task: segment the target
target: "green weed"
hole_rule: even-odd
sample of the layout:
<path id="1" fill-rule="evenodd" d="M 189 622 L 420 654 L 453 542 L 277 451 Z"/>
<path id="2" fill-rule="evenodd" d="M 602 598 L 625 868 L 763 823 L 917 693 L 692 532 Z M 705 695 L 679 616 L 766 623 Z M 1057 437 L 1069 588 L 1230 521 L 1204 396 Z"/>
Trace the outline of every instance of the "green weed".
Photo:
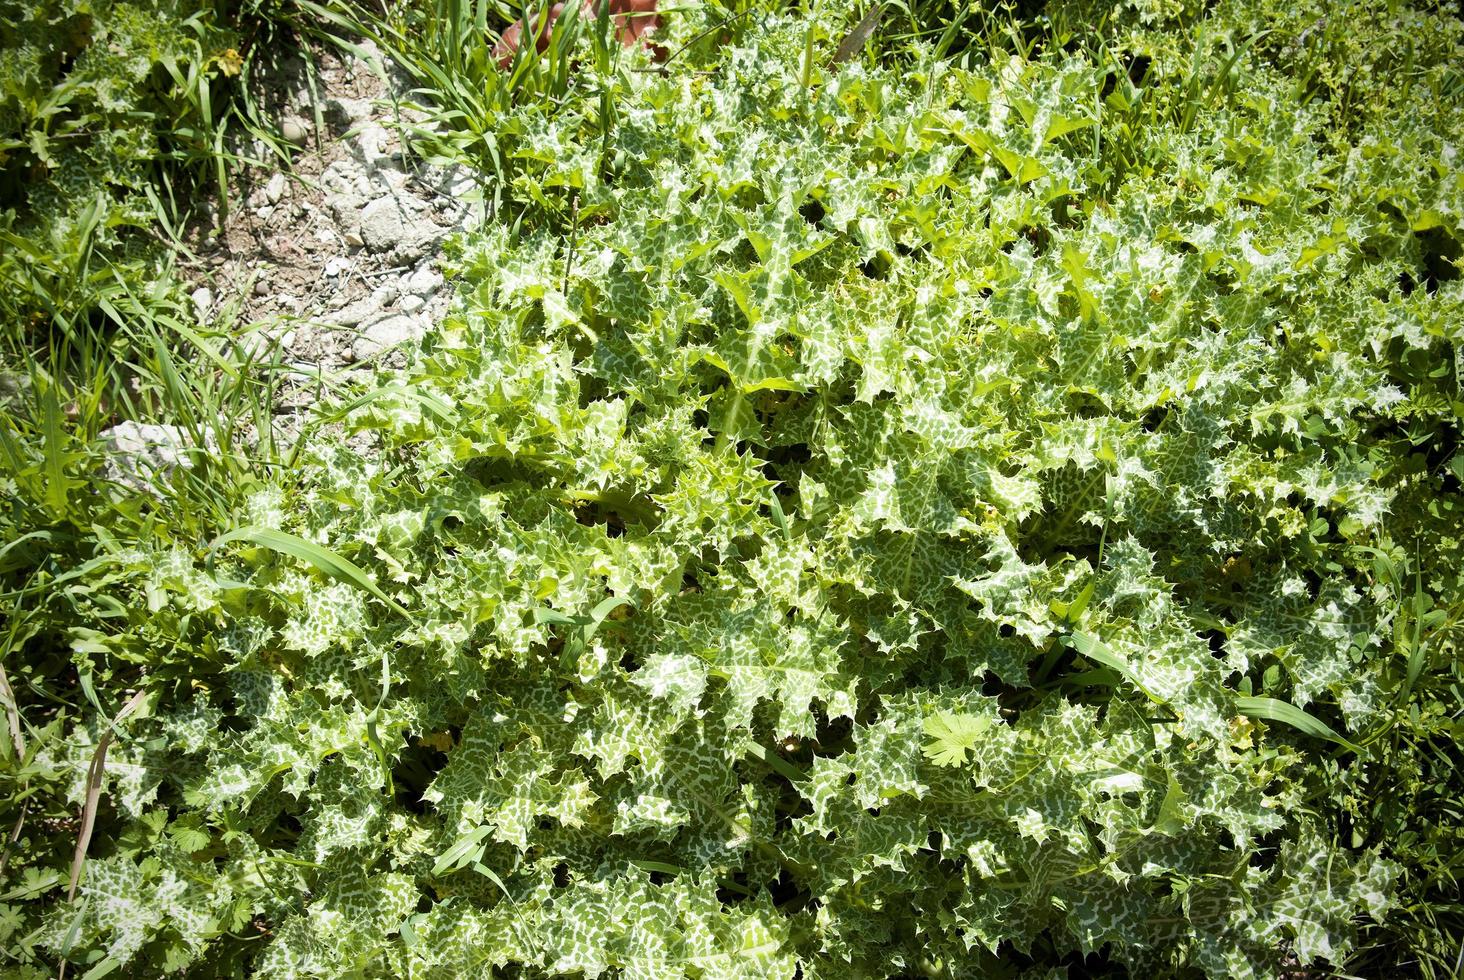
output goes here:
<path id="1" fill-rule="evenodd" d="M 1245 2 L 893 3 L 871 8 L 765 2 L 665 6 L 664 59 L 616 44 L 604 18 L 565 17 L 542 54 L 527 44 L 500 70 L 499 33 L 535 9 L 446 0 L 371 10 L 332 2 L 250 8 L 269 31 L 375 46 L 415 83 L 398 122 L 416 152 L 478 173 L 494 217 L 448 250 L 460 304 L 394 369 L 330 392 L 297 440 L 274 441 L 273 390 L 289 376 L 270 350 L 246 353 L 228 316 L 199 325 L 167 265 L 126 249 L 170 234 L 180 188 L 150 176 L 137 197 L 103 182 L 57 221 L 6 226 L 7 386 L 0 394 L 0 711 L 0 943 L 15 970 L 240 975 L 1036 976 L 1073 966 L 1108 976 L 1453 975 L 1459 969 L 1461 500 L 1458 259 L 1464 227 L 1456 16 L 1381 0 L 1300 8 Z M 218 183 L 219 129 L 248 102 L 220 109 L 206 43 L 178 42 L 183 61 L 154 79 L 178 96 L 166 172 Z M 125 475 L 101 435 L 122 419 L 176 427 L 179 463 Z"/>

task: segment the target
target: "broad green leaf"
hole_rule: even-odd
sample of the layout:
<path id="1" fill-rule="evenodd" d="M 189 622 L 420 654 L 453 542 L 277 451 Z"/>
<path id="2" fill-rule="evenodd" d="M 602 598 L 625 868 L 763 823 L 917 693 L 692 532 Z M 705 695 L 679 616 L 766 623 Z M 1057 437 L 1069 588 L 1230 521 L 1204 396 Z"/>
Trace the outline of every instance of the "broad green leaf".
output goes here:
<path id="1" fill-rule="evenodd" d="M 940 712 L 923 720 L 924 733 L 932 739 L 923 746 L 923 753 L 935 764 L 941 766 L 957 766 L 965 764 L 968 751 L 972 750 L 991 725 L 990 718 Z"/>

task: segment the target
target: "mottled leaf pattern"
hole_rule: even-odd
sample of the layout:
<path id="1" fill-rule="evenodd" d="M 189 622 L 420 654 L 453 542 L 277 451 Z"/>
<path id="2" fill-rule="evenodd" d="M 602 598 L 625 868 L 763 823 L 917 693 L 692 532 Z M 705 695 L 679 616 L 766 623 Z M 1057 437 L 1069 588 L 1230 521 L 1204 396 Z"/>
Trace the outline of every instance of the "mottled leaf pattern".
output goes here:
<path id="1" fill-rule="evenodd" d="M 347 395 L 278 487 L 254 490 L 247 521 L 296 543 L 284 555 L 227 539 L 209 563 L 180 549 L 115 556 L 116 572 L 156 618 L 192 616 L 223 672 L 167 701 L 108 762 L 109 790 L 132 821 L 168 805 L 189 818 L 154 850 L 102 856 L 88 868 L 77 940 L 128 964 L 149 941 L 194 950 L 258 917 L 263 976 L 485 976 L 500 966 L 536 976 L 750 978 L 995 975 L 1007 950 L 1099 953 L 1140 976 L 1274 977 L 1284 961 L 1343 963 L 1361 917 L 1386 915 L 1399 867 L 1320 811 L 1370 761 L 1361 743 L 1393 717 L 1396 586 L 1374 573 L 1378 555 L 1404 557 L 1418 526 L 1441 540 L 1455 519 L 1418 495 L 1432 458 L 1401 465 L 1369 447 L 1417 418 L 1451 417 L 1452 379 L 1426 383 L 1406 365 L 1453 363 L 1464 299 L 1456 278 L 1403 294 L 1396 281 L 1419 270 L 1416 221 L 1460 236 L 1464 194 L 1452 150 L 1400 115 L 1340 152 L 1322 106 L 1295 100 L 1288 77 L 1239 45 L 1245 12 L 1223 1 L 1214 21 L 1237 53 L 1231 81 L 1195 76 L 1205 95 L 1186 102 L 1189 33 L 1158 34 L 1149 76 L 1061 50 L 913 69 L 872 59 L 802 72 L 806 21 L 764 11 L 736 28 L 732 42 L 658 71 L 590 70 L 564 105 L 523 104 L 502 120 L 536 205 L 453 246 L 458 303 L 370 399 Z M 1253 709 L 1262 696 L 1310 713 L 1326 727 L 1274 723 Z M 45 757 L 80 791 L 88 745 Z M 679 42 L 716 22 L 694 3 L 666 29 Z M 1128 4 L 1119 23 L 1139 37 L 1161 4 Z M 349 575 L 287 557 L 330 554 Z M 72 920 L 56 915 L 45 940 L 60 946 Z M 827 39 L 853 26 L 825 9 Z M 599 130 L 599 85 L 616 126 Z M 1450 588 L 1435 559 L 1428 589 Z M 388 796 L 374 744 L 394 773 Z"/>

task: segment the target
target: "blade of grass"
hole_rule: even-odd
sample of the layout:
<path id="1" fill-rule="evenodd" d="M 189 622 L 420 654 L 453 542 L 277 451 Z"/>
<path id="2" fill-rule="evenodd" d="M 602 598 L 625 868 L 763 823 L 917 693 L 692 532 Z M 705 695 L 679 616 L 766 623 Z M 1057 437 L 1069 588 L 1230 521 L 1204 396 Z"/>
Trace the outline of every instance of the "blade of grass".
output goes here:
<path id="1" fill-rule="evenodd" d="M 840 42 L 831 61 L 831 65 L 838 65 L 848 61 L 861 51 L 874 34 L 878 27 L 885 10 L 886 4 L 882 2 L 876 2 L 860 21 Z"/>
<path id="2" fill-rule="evenodd" d="M 42 399 L 44 449 L 45 455 L 45 501 L 56 517 L 64 516 L 68 500 L 68 491 L 64 469 L 65 461 L 65 448 L 63 444 L 62 415 L 61 408 L 54 384 L 46 384 Z"/>
<path id="3" fill-rule="evenodd" d="M 398 396 L 418 404 L 440 420 L 450 424 L 455 420 L 450 407 L 434 395 L 404 385 L 386 385 L 369 391 L 330 413 L 326 418 L 332 421 L 337 421 L 344 418 L 353 412 L 385 397 Z"/>
<path id="4" fill-rule="evenodd" d="M 7 723 L 7 728 L 11 745 L 15 758 L 23 759 L 26 753 L 26 747 L 22 723 L 17 701 L 2 662 L 0 664 L 0 698 L 3 702 Z"/>
<path id="5" fill-rule="evenodd" d="M 1360 753 L 1362 748 L 1337 734 L 1331 727 L 1307 712 L 1288 702 L 1268 697 L 1237 697 L 1234 704 L 1238 712 L 1249 717 L 1286 725 L 1313 737 L 1326 740 Z"/>
<path id="6" fill-rule="evenodd" d="M 110 745 L 115 727 L 138 709 L 144 703 L 147 693 L 147 688 L 139 688 L 110 721 L 108 727 L 101 732 L 88 771 L 82 817 L 68 883 L 67 896 L 68 903 L 74 900 L 85 862 L 88 848 L 94 829 L 101 796 L 107 751 Z"/>
<path id="7" fill-rule="evenodd" d="M 87 898 L 82 902 L 73 915 L 58 951 L 62 958 L 58 970 L 58 980 L 65 980 L 68 964 L 67 958 L 70 954 L 78 938 L 82 920 L 91 900 Z"/>
<path id="8" fill-rule="evenodd" d="M 750 742 L 748 746 L 748 754 L 758 759 L 791 782 L 795 783 L 807 781 L 808 775 L 785 759 L 774 750 L 769 749 L 757 742 Z"/>
<path id="9" fill-rule="evenodd" d="M 1133 684 L 1148 698 L 1158 704 L 1167 704 L 1164 700 L 1153 693 L 1141 682 L 1127 660 L 1098 638 L 1084 631 L 1074 630 L 1071 635 L 1069 641 L 1074 650 L 1087 659 L 1117 672 Z"/>
<path id="10" fill-rule="evenodd" d="M 274 529 L 256 526 L 249 526 L 225 533 L 211 543 L 209 551 L 214 551 L 226 544 L 236 541 L 245 541 L 307 562 L 328 577 L 362 590 L 381 600 L 394 612 L 411 622 L 412 617 L 408 611 L 384 593 L 359 566 L 330 549 L 292 534 Z"/>
<path id="11" fill-rule="evenodd" d="M 383 645 L 381 664 L 380 688 L 377 703 L 368 714 L 366 720 L 366 732 L 368 744 L 377 759 L 383 775 L 384 792 L 388 798 L 394 796 L 394 783 L 391 770 L 391 766 L 384 744 L 379 735 L 378 727 L 382 713 L 390 692 L 390 670 L 389 647 Z"/>

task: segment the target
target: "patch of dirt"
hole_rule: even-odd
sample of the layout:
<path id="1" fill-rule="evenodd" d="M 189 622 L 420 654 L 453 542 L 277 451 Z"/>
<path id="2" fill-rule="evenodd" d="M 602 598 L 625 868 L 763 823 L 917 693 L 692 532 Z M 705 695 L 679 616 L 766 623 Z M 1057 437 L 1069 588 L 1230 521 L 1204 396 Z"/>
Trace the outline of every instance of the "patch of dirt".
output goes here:
<path id="1" fill-rule="evenodd" d="M 252 327 L 241 342 L 261 348 L 278 343 L 282 360 L 313 372 L 339 373 L 390 355 L 395 345 L 419 337 L 445 312 L 451 294 L 435 261 L 445 237 L 480 225 L 484 212 L 474 200 L 475 180 L 466 170 L 428 167 L 406 154 L 393 129 L 393 98 L 407 88 L 369 43 L 362 46 L 376 66 L 323 49 L 313 53 L 314 77 L 301 57 L 284 58 L 263 84 L 261 102 L 298 146 L 290 166 L 254 167 L 235 175 L 228 212 L 216 205 L 192 228 L 190 245 L 209 271 L 198 279 L 193 297 L 202 320 L 233 310 L 239 325 Z M 314 396 L 304 385 L 282 393 L 284 410 L 302 410 Z M 257 160 L 267 158 L 267 147 L 259 144 L 244 149 Z"/>

